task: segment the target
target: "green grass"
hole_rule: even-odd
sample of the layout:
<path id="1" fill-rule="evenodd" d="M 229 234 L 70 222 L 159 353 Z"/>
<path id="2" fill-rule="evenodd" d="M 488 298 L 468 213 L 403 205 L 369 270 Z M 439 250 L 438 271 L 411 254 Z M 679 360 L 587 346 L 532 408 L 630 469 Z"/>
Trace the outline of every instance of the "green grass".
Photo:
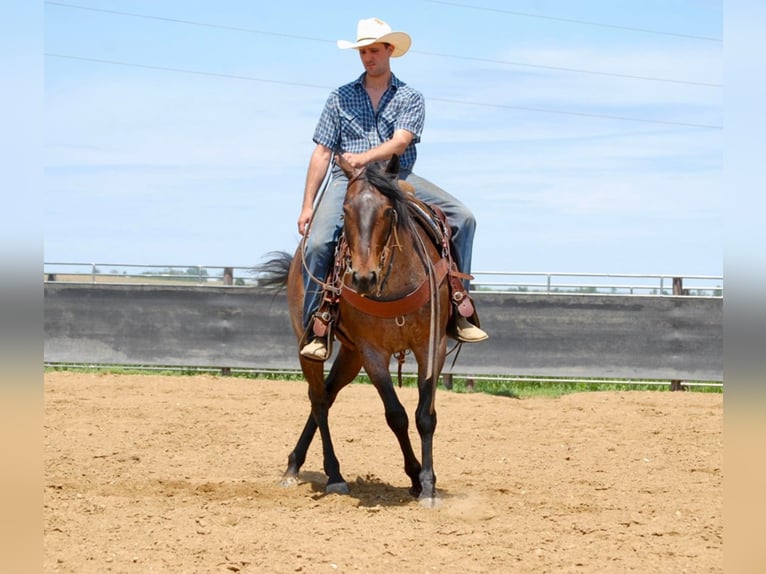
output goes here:
<path id="1" fill-rule="evenodd" d="M 615 391 L 641 391 L 670 392 L 670 381 L 654 381 L 644 383 L 607 379 L 575 382 L 542 377 L 534 380 L 474 380 L 473 386 L 463 379 L 456 379 L 453 383 L 453 392 L 461 393 L 468 392 L 481 392 L 497 396 L 505 396 L 511 398 L 544 397 L 554 398 L 573 393 Z M 685 390 L 691 392 L 723 393 L 722 387 L 708 386 L 690 386 L 686 385 Z"/>
<path id="2" fill-rule="evenodd" d="M 510 398 L 545 397 L 553 398 L 572 393 L 612 391 L 643 391 L 670 392 L 670 381 L 642 381 L 638 382 L 616 379 L 589 379 L 585 381 L 576 381 L 562 377 L 502 377 L 470 378 L 454 375 L 451 390 L 444 389 L 443 378 L 440 387 L 443 392 L 466 393 L 482 393 Z M 142 366 L 53 364 L 45 367 L 46 372 L 66 371 L 73 372 L 123 374 L 147 374 L 173 376 L 184 376 L 206 374 L 256 380 L 304 381 L 303 377 L 300 373 L 285 371 L 264 371 L 237 369 L 225 371 L 221 368 L 169 367 Z M 723 393 L 723 387 L 713 382 L 699 381 L 684 381 L 684 383 L 701 383 L 701 386 L 685 386 L 687 392 Z M 407 387 L 417 386 L 414 377 L 404 374 L 402 378 L 402 386 Z M 359 375 L 354 383 L 370 384 L 369 378 L 365 375 Z M 394 384 L 398 384 L 397 375 L 393 373 Z"/>

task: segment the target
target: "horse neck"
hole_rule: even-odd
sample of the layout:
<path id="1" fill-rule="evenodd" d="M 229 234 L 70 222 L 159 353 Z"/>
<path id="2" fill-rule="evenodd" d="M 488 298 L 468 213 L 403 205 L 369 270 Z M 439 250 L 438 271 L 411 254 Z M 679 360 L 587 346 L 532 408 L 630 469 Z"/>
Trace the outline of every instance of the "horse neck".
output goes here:
<path id="1" fill-rule="evenodd" d="M 393 242 L 391 247 L 393 251 L 393 260 L 382 294 L 386 297 L 406 294 L 421 284 L 428 276 L 427 265 L 432 265 L 436 258 L 436 253 L 430 241 L 416 223 L 412 222 L 411 227 L 403 226 L 397 231 L 398 242 Z"/>

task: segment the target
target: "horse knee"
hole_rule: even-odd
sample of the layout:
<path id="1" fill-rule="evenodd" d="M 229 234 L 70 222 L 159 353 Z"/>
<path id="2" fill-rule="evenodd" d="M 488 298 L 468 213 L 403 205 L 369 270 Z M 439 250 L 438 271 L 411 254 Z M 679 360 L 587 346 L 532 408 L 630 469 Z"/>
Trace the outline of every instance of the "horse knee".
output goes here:
<path id="1" fill-rule="evenodd" d="M 403 430 L 406 431 L 409 424 L 408 417 L 404 408 L 387 411 L 386 414 L 386 420 L 390 428 L 395 432 Z"/>
<path id="2" fill-rule="evenodd" d="M 426 434 L 432 434 L 435 430 L 437 421 L 436 412 L 431 413 L 426 410 L 422 412 L 417 413 L 416 424 L 418 430 L 421 435 Z"/>

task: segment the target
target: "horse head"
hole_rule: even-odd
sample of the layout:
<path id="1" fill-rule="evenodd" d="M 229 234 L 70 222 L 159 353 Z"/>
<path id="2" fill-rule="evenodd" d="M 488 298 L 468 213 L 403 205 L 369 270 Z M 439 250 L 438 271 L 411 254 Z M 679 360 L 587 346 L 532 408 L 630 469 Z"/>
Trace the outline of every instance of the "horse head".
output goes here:
<path id="1" fill-rule="evenodd" d="M 390 268 L 394 248 L 398 246 L 398 227 L 408 214 L 402 194 L 397 183 L 399 164 L 398 156 L 393 156 L 383 170 L 377 163 L 360 168 L 353 168 L 340 157 L 336 160 L 347 176 L 349 180 L 343 207 L 345 240 L 348 248 L 346 274 L 353 289 L 363 295 L 379 295 Z"/>

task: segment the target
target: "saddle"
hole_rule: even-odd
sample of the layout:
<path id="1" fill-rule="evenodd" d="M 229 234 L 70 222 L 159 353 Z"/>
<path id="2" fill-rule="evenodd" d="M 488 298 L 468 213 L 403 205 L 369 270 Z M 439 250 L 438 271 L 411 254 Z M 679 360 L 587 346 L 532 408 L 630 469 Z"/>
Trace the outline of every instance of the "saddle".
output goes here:
<path id="1" fill-rule="evenodd" d="M 408 207 L 411 213 L 429 236 L 436 247 L 441 250 L 443 260 L 447 260 L 448 268 L 448 278 L 450 290 L 450 298 L 454 303 L 459 314 L 468 318 L 475 316 L 475 311 L 472 300 L 464 286 L 462 280 L 466 279 L 471 280 L 473 276 L 459 271 L 451 252 L 451 229 L 447 221 L 447 217 L 441 209 L 434 205 L 428 204 L 415 196 L 413 186 L 405 181 L 400 180 L 399 184 L 400 188 L 408 193 Z"/>

